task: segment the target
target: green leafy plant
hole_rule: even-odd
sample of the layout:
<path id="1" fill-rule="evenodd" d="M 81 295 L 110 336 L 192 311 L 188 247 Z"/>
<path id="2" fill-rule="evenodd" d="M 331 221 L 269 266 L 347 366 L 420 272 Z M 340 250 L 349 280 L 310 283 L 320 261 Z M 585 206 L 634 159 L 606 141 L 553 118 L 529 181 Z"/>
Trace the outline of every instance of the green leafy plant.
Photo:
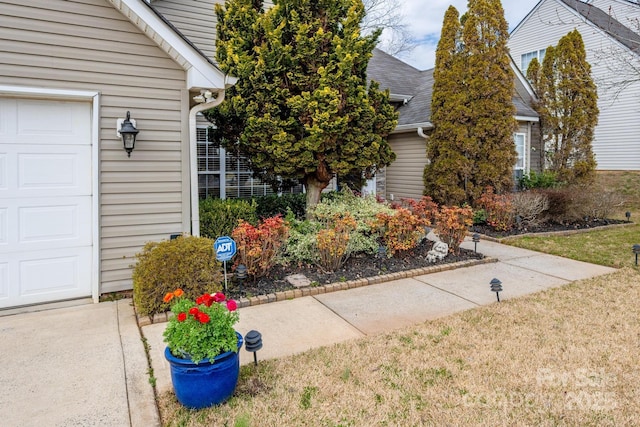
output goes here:
<path id="1" fill-rule="evenodd" d="M 274 266 L 281 248 L 287 240 L 289 228 L 281 216 L 267 218 L 259 222 L 257 227 L 240 219 L 238 227 L 232 231 L 232 237 L 235 241 L 237 245 L 237 257 L 236 265 L 243 264 L 247 267 L 247 273 L 254 278 L 262 277 Z"/>
<path id="2" fill-rule="evenodd" d="M 549 171 L 545 171 L 538 173 L 531 171 L 531 173 L 523 176 L 519 180 L 518 184 L 520 188 L 524 190 L 531 189 L 550 188 L 554 188 L 560 186 L 560 184 L 557 180 L 555 172 Z"/>
<path id="3" fill-rule="evenodd" d="M 172 316 L 168 323 L 163 335 L 165 341 L 171 352 L 175 357 L 191 359 L 196 364 L 205 359 L 211 359 L 220 354 L 231 351 L 237 352 L 237 337 L 234 326 L 238 321 L 237 303 L 233 300 L 229 300 L 221 293 L 210 294 L 206 293 L 193 300 L 186 297 L 182 288 L 166 294 L 163 299 L 164 303 L 172 302 L 171 307 Z"/>
<path id="4" fill-rule="evenodd" d="M 449 247 L 449 251 L 453 253 L 458 253 L 460 245 L 464 239 L 468 229 L 472 225 L 473 211 L 469 206 L 462 207 L 454 206 L 450 207 L 442 206 L 436 215 L 436 223 L 435 232 L 443 242 L 447 243 Z"/>
<path id="5" fill-rule="evenodd" d="M 256 203 L 238 199 L 223 199 L 208 198 L 200 201 L 199 207 L 200 211 L 200 232 L 202 236 L 215 239 L 221 236 L 229 236 L 233 229 L 238 226 L 238 222 L 240 219 L 253 224 L 257 223 L 256 208 Z"/>
<path id="6" fill-rule="evenodd" d="M 306 213 L 306 198 L 305 194 L 284 194 L 280 195 L 272 195 L 253 198 L 256 206 L 256 215 L 260 218 L 266 218 L 275 216 L 279 214 L 285 216 L 290 212 L 298 219 L 304 218 Z"/>
<path id="7" fill-rule="evenodd" d="M 162 296 L 179 286 L 188 294 L 196 295 L 207 292 L 212 293 L 221 290 L 222 277 L 221 264 L 217 261 L 213 249 L 213 240 L 204 237 L 182 236 L 176 239 L 157 242 L 150 242 L 146 244 L 140 253 L 136 254 L 137 262 L 133 270 L 133 298 L 138 314 L 152 316 L 157 313 L 169 310 L 169 305 L 162 301 Z"/>

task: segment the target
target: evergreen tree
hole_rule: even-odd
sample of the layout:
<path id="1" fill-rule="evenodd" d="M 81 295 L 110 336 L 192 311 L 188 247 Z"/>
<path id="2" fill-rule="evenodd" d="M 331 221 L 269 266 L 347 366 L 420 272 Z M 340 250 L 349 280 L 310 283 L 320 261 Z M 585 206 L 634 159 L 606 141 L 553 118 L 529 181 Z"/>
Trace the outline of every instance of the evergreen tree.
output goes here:
<path id="1" fill-rule="evenodd" d="M 425 193 L 440 203 L 459 204 L 466 200 L 465 186 L 471 174 L 472 160 L 469 156 L 470 140 L 465 123 L 468 116 L 466 97 L 466 92 L 459 89 L 463 86 L 462 75 L 462 64 L 458 49 L 461 33 L 458 10 L 451 5 L 446 11 L 436 53 L 431 104 L 431 122 L 435 125 L 427 143 L 427 156 L 430 161 L 426 166 L 424 172 Z"/>
<path id="2" fill-rule="evenodd" d="M 469 0 L 468 10 L 458 22 L 456 10 L 450 7 L 446 14 L 436 56 L 431 120 L 435 128 L 429 140 L 428 155 L 430 163 L 424 170 L 425 192 L 441 203 L 456 204 L 473 201 L 480 196 L 485 187 L 492 186 L 498 193 L 511 190 L 513 186 L 513 168 L 516 158 L 513 134 L 516 127 L 515 110 L 512 100 L 514 85 L 507 45 L 508 30 L 500 0 Z"/>
<path id="3" fill-rule="evenodd" d="M 268 177 L 279 177 L 300 180 L 306 187 L 308 208 L 315 206 L 319 200 L 321 191 L 328 185 L 334 174 L 344 175 L 356 173 L 371 177 L 377 169 L 389 165 L 395 158 L 386 139 L 397 123 L 397 115 L 389 102 L 388 92 L 382 92 L 374 81 L 367 85 L 366 68 L 380 32 L 367 36 L 360 35 L 360 25 L 364 11 L 361 0 L 323 0 L 312 2 L 281 0 L 265 12 L 261 0 L 227 0 L 224 7 L 216 5 L 218 20 L 217 59 L 222 71 L 239 78 L 238 83 L 228 91 L 229 99 L 207 115 L 218 128 L 216 139 L 228 147 L 235 147 L 249 157 L 253 170 Z"/>
<path id="4" fill-rule="evenodd" d="M 542 136 L 545 148 L 546 169 L 555 173 L 558 181 L 572 183 L 591 182 L 595 176 L 596 161 L 592 149 L 592 143 L 599 112 L 597 105 L 597 88 L 591 76 L 590 64 L 586 60 L 586 54 L 581 35 L 577 30 L 573 30 L 561 39 L 556 47 L 548 47 L 541 67 L 537 61 L 531 63 L 527 71 L 527 75 L 538 95 L 537 110 L 540 116 Z"/>

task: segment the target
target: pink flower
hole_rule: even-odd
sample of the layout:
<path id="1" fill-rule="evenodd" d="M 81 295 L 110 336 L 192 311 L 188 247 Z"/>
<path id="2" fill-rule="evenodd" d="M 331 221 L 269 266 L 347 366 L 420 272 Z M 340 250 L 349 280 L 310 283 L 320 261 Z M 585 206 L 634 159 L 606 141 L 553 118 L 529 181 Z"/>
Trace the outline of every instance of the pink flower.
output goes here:
<path id="1" fill-rule="evenodd" d="M 236 301 L 232 300 L 230 300 L 226 302 L 227 309 L 230 311 L 234 311 L 237 309 L 237 305 Z"/>
<path id="2" fill-rule="evenodd" d="M 182 312 L 178 314 L 177 318 L 179 322 L 182 322 L 186 320 L 187 318 L 187 314 L 183 312 Z"/>
<path id="3" fill-rule="evenodd" d="M 213 301 L 217 302 L 221 302 L 225 301 L 226 298 L 224 294 L 220 292 L 218 292 L 211 297 L 213 297 Z"/>

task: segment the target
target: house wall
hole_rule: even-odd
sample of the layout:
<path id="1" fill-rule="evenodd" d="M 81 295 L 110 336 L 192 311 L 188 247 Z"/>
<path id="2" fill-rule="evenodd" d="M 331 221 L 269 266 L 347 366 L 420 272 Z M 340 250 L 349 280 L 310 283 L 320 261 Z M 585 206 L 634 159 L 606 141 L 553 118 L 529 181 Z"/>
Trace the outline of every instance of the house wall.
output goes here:
<path id="1" fill-rule="evenodd" d="M 171 233 L 181 232 L 188 223 L 189 203 L 184 197 L 189 178 L 182 173 L 183 150 L 188 148 L 188 131 L 182 121 L 187 97 L 184 71 L 161 50 L 109 4 L 102 0 L 0 0 L 0 84 L 27 87 L 100 91 L 99 132 L 99 173 L 101 293 L 131 288 L 131 266 L 134 256 L 146 242 L 167 239 Z M 116 132 L 116 119 L 124 117 L 128 109 L 140 130 L 135 150 L 128 159 Z"/>
<path id="2" fill-rule="evenodd" d="M 216 3 L 224 4 L 224 0 L 191 0 L 187 2 L 183 0 L 156 0 L 151 2 L 154 7 L 162 14 L 181 32 L 211 59 L 215 58 L 215 48 L 217 18 L 214 9 Z M 264 1 L 265 8 L 271 7 L 274 3 L 271 1 Z"/>
<path id="3" fill-rule="evenodd" d="M 589 3 L 609 14 L 615 19 L 624 25 L 637 32 L 640 30 L 640 8 L 637 3 L 635 4 L 625 0 L 591 0 Z"/>
<path id="4" fill-rule="evenodd" d="M 640 81 L 633 82 L 623 91 L 616 96 L 616 90 L 605 88 L 605 83 L 624 76 L 619 73 L 613 73 L 609 67 L 615 66 L 616 58 L 628 57 L 630 53 L 598 29 L 589 24 L 585 23 L 584 19 L 571 11 L 562 2 L 555 0 L 545 0 L 514 31 L 510 36 L 509 47 L 516 64 L 520 67 L 520 59 L 522 54 L 556 45 L 559 39 L 575 28 L 579 30 L 584 40 L 588 61 L 592 67 L 592 75 L 598 87 L 599 121 L 595 131 L 593 146 L 599 170 L 640 170 L 640 122 L 637 118 L 640 107 L 638 100 L 640 93 Z M 598 53 L 607 52 L 606 59 L 598 58 Z M 637 67 L 640 67 L 640 57 L 634 56 Z"/>
<path id="5" fill-rule="evenodd" d="M 409 198 L 418 199 L 422 197 L 424 189 L 423 176 L 424 167 L 427 165 L 426 150 L 426 146 L 427 142 L 415 132 L 400 133 L 391 134 L 388 139 L 390 145 L 396 156 L 396 160 L 386 168 L 386 192 L 385 196 L 387 200 L 399 200 L 403 198 Z"/>

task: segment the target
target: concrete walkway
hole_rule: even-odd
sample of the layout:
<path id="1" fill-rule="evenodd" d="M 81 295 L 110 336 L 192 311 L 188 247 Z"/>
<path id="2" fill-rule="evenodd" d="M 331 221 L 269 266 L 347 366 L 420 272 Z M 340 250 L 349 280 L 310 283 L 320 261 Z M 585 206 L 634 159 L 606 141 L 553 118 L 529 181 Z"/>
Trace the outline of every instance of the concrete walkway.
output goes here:
<path id="1" fill-rule="evenodd" d="M 4 365 L 0 372 L 0 409 L 3 426 L 159 426 L 153 391 L 148 381 L 148 367 L 140 332 L 148 344 L 158 394 L 171 389 L 169 369 L 163 355 L 162 333 L 167 324 L 159 323 L 138 328 L 130 300 L 94 304 L 0 317 L 0 359 Z M 489 291 L 489 281 L 495 277 L 502 281 L 504 290 L 500 299 L 507 299 L 566 284 L 572 281 L 609 273 L 615 269 L 585 263 L 490 242 L 481 241 L 477 250 L 500 261 L 347 290 L 242 308 L 237 329 L 243 335 L 254 328 L 262 333 L 264 346 L 257 354 L 260 360 L 285 356 L 322 346 L 389 331 L 471 308 L 495 302 L 495 294 Z M 253 363 L 252 355 L 241 349 L 241 363 Z M 473 242 L 464 242 L 463 247 L 473 249 Z"/>

